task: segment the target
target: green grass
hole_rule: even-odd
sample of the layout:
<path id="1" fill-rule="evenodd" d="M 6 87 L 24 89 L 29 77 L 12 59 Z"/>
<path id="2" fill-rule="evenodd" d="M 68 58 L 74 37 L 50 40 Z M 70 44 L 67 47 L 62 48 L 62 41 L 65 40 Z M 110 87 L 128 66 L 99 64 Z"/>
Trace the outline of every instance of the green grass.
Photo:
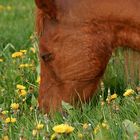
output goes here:
<path id="1" fill-rule="evenodd" d="M 117 51 L 118 55 L 112 57 L 109 64 L 105 75 L 103 79 L 104 84 L 100 90 L 99 88 L 97 95 L 101 95 L 98 97 L 98 102 L 95 106 L 95 100 L 93 100 L 88 104 L 83 104 L 79 103 L 80 107 L 73 107 L 68 104 L 63 103 L 63 107 L 67 115 L 63 115 L 57 112 L 52 118 L 39 112 L 37 105 L 38 87 L 39 86 L 37 81 L 38 73 L 38 68 L 39 64 L 38 59 L 38 52 L 36 40 L 34 36 L 34 19 L 35 11 L 34 13 L 35 6 L 33 0 L 19 0 L 21 1 L 13 0 L 1 0 L 0 3 L 0 58 L 4 60 L 0 64 L 0 139 L 5 140 L 7 135 L 10 140 L 20 140 L 18 139 L 35 140 L 50 139 L 51 135 L 54 134 L 53 127 L 58 124 L 67 123 L 75 128 L 73 132 L 69 134 L 57 134 L 57 138 L 61 140 L 78 140 L 80 139 L 87 140 L 140 140 L 140 93 L 135 92 L 134 94 L 128 97 L 121 98 L 126 88 L 133 88 L 133 86 L 126 81 L 124 69 L 124 63 L 123 58 L 122 51 Z M 17 84 L 21 84 L 26 87 L 27 95 L 24 97 L 20 96 L 16 88 Z M 11 57 L 12 53 L 25 49 L 27 52 L 24 57 L 14 58 Z M 113 94 L 115 91 L 119 96 L 114 100 L 109 103 L 104 98 L 109 94 Z M 37 131 L 37 133 L 34 137 L 31 131 L 36 130 L 36 125 L 39 123 L 45 124 L 44 125 L 43 129 Z M 16 123 L 6 123 L 5 120 L 9 117 L 16 118 Z M 15 111 L 10 107 L 11 103 L 18 103 L 20 107 Z M 34 65 L 31 67 L 19 68 L 20 64 L 27 64 L 25 63 Z M 83 138 L 78 137 L 78 133 L 82 134 Z M 36 52 L 32 52 L 31 48 L 35 48 Z M 83 124 L 87 124 L 87 128 L 83 128 Z M 138 84 L 140 80 L 136 80 L 136 87 Z M 6 110 L 9 112 L 6 114 L 2 114 Z M 33 38 L 29 38 L 32 34 Z M 116 60 L 120 62 L 115 62 Z M 97 133 L 94 131 L 97 130 Z M 118 67 L 120 68 L 118 71 Z"/>

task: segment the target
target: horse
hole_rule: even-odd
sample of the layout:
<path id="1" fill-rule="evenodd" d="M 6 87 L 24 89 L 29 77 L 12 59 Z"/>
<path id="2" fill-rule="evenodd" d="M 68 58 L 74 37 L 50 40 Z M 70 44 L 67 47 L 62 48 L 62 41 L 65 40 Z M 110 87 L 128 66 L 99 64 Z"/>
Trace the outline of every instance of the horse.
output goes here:
<path id="1" fill-rule="evenodd" d="M 36 22 L 37 32 L 39 40 L 39 50 L 41 69 L 41 80 L 40 84 L 38 101 L 39 103 L 39 108 L 43 109 L 45 112 L 56 111 L 61 111 L 62 107 L 61 103 L 64 101 L 73 104 L 79 100 L 83 102 L 87 102 L 91 100 L 98 86 L 99 82 L 105 71 L 107 65 L 111 57 L 113 51 L 118 47 L 131 48 L 135 50 L 140 51 L 140 1 L 138 0 L 69 0 L 35 0 L 36 6 Z"/>

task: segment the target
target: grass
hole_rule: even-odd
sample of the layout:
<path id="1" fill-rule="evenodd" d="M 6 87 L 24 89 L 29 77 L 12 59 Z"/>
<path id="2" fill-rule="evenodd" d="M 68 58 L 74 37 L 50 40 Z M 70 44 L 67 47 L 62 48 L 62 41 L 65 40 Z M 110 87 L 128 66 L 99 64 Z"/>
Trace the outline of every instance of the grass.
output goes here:
<path id="1" fill-rule="evenodd" d="M 95 104 L 93 99 L 89 104 L 80 104 L 81 108 L 77 107 L 75 108 L 66 103 L 63 103 L 63 107 L 67 115 L 63 115 L 57 112 L 52 118 L 39 112 L 37 103 L 38 89 L 39 84 L 37 80 L 39 73 L 38 52 L 36 40 L 34 34 L 34 6 L 33 0 L 21 0 L 17 2 L 16 0 L 0 0 L 0 20 L 1 18 L 0 27 L 0 74 L 0 139 L 5 140 L 25 140 L 36 139 L 40 140 L 45 139 L 53 139 L 53 136 L 61 140 L 100 140 L 140 140 L 140 93 L 136 91 L 131 95 L 122 98 L 126 88 L 135 88 L 125 80 L 124 64 L 122 51 L 117 51 L 118 55 L 114 55 L 110 61 L 105 75 L 103 81 L 103 83 L 97 94 L 101 96 L 98 97 L 98 104 Z M 59 124 L 66 124 L 66 123 L 73 127 L 73 131 L 69 133 L 65 132 L 62 134 L 53 135 L 54 133 L 53 127 Z M 15 52 L 19 52 L 21 50 L 27 50 L 26 54 L 22 53 L 23 56 L 16 58 L 12 58 L 12 54 Z M 22 91 L 16 87 L 19 84 L 23 85 L 27 88 L 23 91 Z M 11 108 L 11 103 L 19 103 L 19 108 L 15 106 Z M 119 95 L 113 99 L 113 96 L 109 96 L 115 92 Z M 64 131 L 64 126 L 59 126 L 59 131 Z M 135 86 L 138 86 L 140 80 L 136 80 Z M 28 64 L 21 68 L 20 64 Z M 7 118 L 13 118 L 11 123 Z M 108 95 L 109 101 L 104 100 Z M 21 93 L 25 93 L 25 95 Z M 70 129 L 67 125 L 68 129 Z"/>

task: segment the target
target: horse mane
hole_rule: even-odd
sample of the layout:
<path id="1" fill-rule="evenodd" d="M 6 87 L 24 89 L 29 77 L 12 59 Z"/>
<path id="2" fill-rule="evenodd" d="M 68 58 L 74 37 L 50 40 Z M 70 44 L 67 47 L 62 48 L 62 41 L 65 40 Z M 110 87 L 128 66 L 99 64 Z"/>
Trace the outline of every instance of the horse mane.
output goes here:
<path id="1" fill-rule="evenodd" d="M 38 3 L 38 8 L 36 10 L 36 30 L 38 35 L 40 35 L 44 30 L 44 24 L 47 19 L 49 20 L 53 20 L 56 21 L 57 15 L 57 11 L 56 4 L 54 0 L 50 0 L 42 1 L 43 2 L 40 6 L 40 1 L 36 1 L 38 0 L 35 1 Z"/>
<path id="2" fill-rule="evenodd" d="M 41 35 L 44 29 L 44 23 L 47 17 L 46 13 L 45 13 L 41 10 L 37 8 L 36 11 L 36 20 L 35 18 L 36 22 L 36 26 L 35 24 L 37 35 L 40 36 Z"/>

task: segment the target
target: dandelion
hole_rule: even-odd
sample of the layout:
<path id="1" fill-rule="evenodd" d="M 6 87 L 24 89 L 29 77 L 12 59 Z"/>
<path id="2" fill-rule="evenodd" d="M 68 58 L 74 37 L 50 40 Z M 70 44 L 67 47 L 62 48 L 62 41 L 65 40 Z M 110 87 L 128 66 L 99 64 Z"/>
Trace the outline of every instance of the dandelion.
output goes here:
<path id="1" fill-rule="evenodd" d="M 38 76 L 36 81 L 39 85 L 40 83 L 40 76 Z"/>
<path id="2" fill-rule="evenodd" d="M 117 98 L 117 94 L 115 92 L 114 94 L 110 96 L 110 100 L 113 100 Z"/>
<path id="3" fill-rule="evenodd" d="M 59 124 L 61 125 L 57 125 L 53 127 L 53 129 L 55 132 L 56 133 L 62 133 L 60 134 L 65 133 L 70 133 L 74 131 L 74 127 L 70 126 L 67 124 Z"/>
<path id="4" fill-rule="evenodd" d="M 55 133 L 51 135 L 51 140 L 55 140 L 57 138 L 57 134 Z"/>
<path id="5" fill-rule="evenodd" d="M 11 107 L 13 110 L 17 110 L 19 108 L 19 104 L 17 103 L 13 103 L 12 102 Z"/>
<path id="6" fill-rule="evenodd" d="M 86 129 L 90 126 L 86 123 L 84 123 L 83 126 L 84 129 Z"/>
<path id="7" fill-rule="evenodd" d="M 11 118 L 11 123 L 15 123 L 16 122 L 16 118 Z"/>
<path id="8" fill-rule="evenodd" d="M 125 93 L 124 92 L 123 96 L 129 96 L 133 94 L 134 94 L 134 90 L 130 89 L 127 89 Z"/>
<path id="9" fill-rule="evenodd" d="M 37 123 L 36 129 L 39 130 L 43 129 L 44 125 L 44 124 L 39 123 L 38 125 Z"/>
<path id="10" fill-rule="evenodd" d="M 30 49 L 34 54 L 36 51 L 37 50 L 33 47 L 31 47 Z"/>
<path id="11" fill-rule="evenodd" d="M 11 119 L 9 117 L 5 119 L 5 123 L 10 123 L 11 121 Z"/>
<path id="12" fill-rule="evenodd" d="M 27 91 L 25 90 L 19 90 L 19 92 L 18 92 L 20 96 L 26 97 L 25 96 L 27 95 Z"/>
<path id="13" fill-rule="evenodd" d="M 5 61 L 1 58 L 0 57 L 0 62 L 1 62 Z"/>
<path id="14" fill-rule="evenodd" d="M 9 137 L 8 136 L 4 136 L 2 140 L 9 140 Z"/>
<path id="15" fill-rule="evenodd" d="M 32 67 L 34 65 L 30 64 L 20 64 L 19 68 L 23 68 Z"/>
<path id="16" fill-rule="evenodd" d="M 9 117 L 5 119 L 5 123 L 8 123 L 6 124 L 11 123 L 15 123 L 16 122 L 16 118 L 11 118 Z"/>
<path id="17" fill-rule="evenodd" d="M 4 115 L 8 114 L 9 111 L 5 110 L 3 111 L 2 112 L 3 116 Z"/>
<path id="18" fill-rule="evenodd" d="M 103 122 L 102 125 L 103 128 L 109 129 L 109 124 L 108 126 L 107 122 Z"/>
<path id="19" fill-rule="evenodd" d="M 3 5 L 0 5 L 0 12 L 6 9 L 5 8 Z"/>
<path id="20" fill-rule="evenodd" d="M 19 84 L 15 87 L 20 90 L 25 90 L 27 88 L 24 86 Z"/>
<path id="21" fill-rule="evenodd" d="M 113 100 L 117 98 L 118 95 L 115 93 L 112 95 L 107 97 L 106 102 L 107 100 L 109 104 L 112 100 Z"/>
<path id="22" fill-rule="evenodd" d="M 11 6 L 7 6 L 6 8 L 8 11 L 12 10 L 12 7 Z"/>
<path id="23" fill-rule="evenodd" d="M 82 133 L 78 133 L 78 138 L 82 139 L 83 138 L 83 134 Z"/>
<path id="24" fill-rule="evenodd" d="M 32 135 L 35 136 L 37 135 L 37 130 L 35 128 L 32 132 Z"/>
<path id="25" fill-rule="evenodd" d="M 23 53 L 21 52 L 16 52 L 12 54 L 12 58 L 22 57 L 23 55 Z"/>
<path id="26" fill-rule="evenodd" d="M 27 53 L 27 50 L 21 50 L 19 51 L 25 54 Z"/>
<path id="27" fill-rule="evenodd" d="M 93 133 L 96 134 L 98 133 L 100 129 L 100 125 L 98 124 L 94 129 Z"/>

